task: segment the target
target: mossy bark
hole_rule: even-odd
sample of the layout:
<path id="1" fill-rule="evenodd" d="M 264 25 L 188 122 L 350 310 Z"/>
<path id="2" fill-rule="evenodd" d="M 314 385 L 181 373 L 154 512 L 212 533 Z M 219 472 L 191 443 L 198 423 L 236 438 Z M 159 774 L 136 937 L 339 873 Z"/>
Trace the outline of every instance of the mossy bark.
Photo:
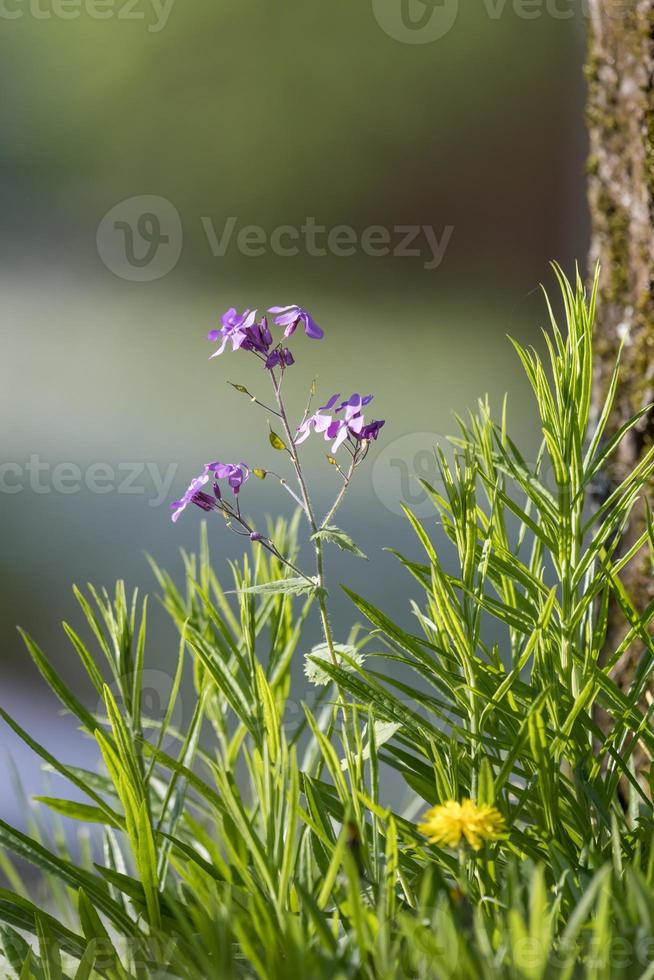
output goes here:
<path id="1" fill-rule="evenodd" d="M 589 132 L 590 136 L 589 195 L 592 224 L 591 264 L 602 265 L 598 311 L 595 405 L 603 400 L 620 342 L 624 341 L 621 381 L 610 425 L 611 431 L 654 400 L 654 0 L 590 0 L 590 35 L 587 67 Z M 635 466 L 654 439 L 654 413 L 648 413 L 624 441 L 608 475 L 612 483 L 618 481 Z M 646 548 L 625 570 L 624 583 L 641 611 L 654 596 L 654 580 Z M 615 677 L 623 688 L 628 687 L 641 653 L 639 649 L 630 649 L 618 666 Z M 644 528 L 645 508 L 641 500 L 625 537 L 623 547 L 636 540 Z M 609 645 L 614 649 L 626 631 L 622 616 L 614 609 L 611 614 Z"/>

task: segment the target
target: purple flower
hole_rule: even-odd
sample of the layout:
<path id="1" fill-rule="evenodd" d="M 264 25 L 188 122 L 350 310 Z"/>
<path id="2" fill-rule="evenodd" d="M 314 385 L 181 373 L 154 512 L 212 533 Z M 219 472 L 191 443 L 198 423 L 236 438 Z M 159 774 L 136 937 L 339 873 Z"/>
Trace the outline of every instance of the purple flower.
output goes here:
<path id="1" fill-rule="evenodd" d="M 250 468 L 244 463 L 234 464 L 214 462 L 206 465 L 205 471 L 209 473 L 213 473 L 216 479 L 226 479 L 230 487 L 235 495 L 239 493 L 242 485 L 249 479 L 250 473 Z"/>
<path id="2" fill-rule="evenodd" d="M 283 368 L 287 367 L 295 363 L 294 357 L 288 348 L 275 348 L 268 356 L 265 365 L 266 369 L 271 369 L 279 365 Z"/>
<path id="3" fill-rule="evenodd" d="M 235 308 L 230 308 L 221 317 L 221 328 L 209 332 L 208 337 L 209 341 L 219 341 L 222 337 L 222 343 L 219 349 L 212 354 L 211 359 L 222 354 L 228 341 L 232 343 L 232 350 L 239 349 L 248 338 L 248 330 L 254 325 L 256 318 L 256 310 L 245 310 L 242 314 L 238 314 Z"/>
<path id="4" fill-rule="evenodd" d="M 296 305 L 282 307 L 271 307 L 268 312 L 275 316 L 274 322 L 276 326 L 281 326 L 285 328 L 284 336 L 288 337 L 292 335 L 301 322 L 307 336 L 311 339 L 320 340 L 324 335 L 323 331 L 307 311 Z"/>
<path id="5" fill-rule="evenodd" d="M 345 410 L 345 417 L 346 421 L 350 421 L 357 416 L 361 415 L 362 408 L 368 405 L 373 399 L 372 395 L 362 397 L 356 393 L 348 399 L 342 402 L 340 406 L 334 410 L 338 413 Z"/>
<path id="6" fill-rule="evenodd" d="M 219 349 L 212 354 L 212 358 L 221 355 L 229 341 L 233 350 L 241 349 L 254 352 L 265 359 L 265 366 L 268 370 L 278 366 L 285 368 L 294 363 L 294 357 L 289 349 L 280 345 L 271 350 L 273 339 L 265 316 L 257 323 L 256 318 L 256 310 L 246 310 L 242 315 L 232 308 L 222 315 L 222 326 L 220 330 L 212 330 L 207 337 L 214 342 L 222 338 L 222 343 Z"/>
<path id="7" fill-rule="evenodd" d="M 250 540 L 253 542 L 260 542 L 264 540 L 264 535 L 258 532 L 252 532 L 250 535 Z"/>
<path id="8" fill-rule="evenodd" d="M 348 433 L 347 425 L 344 420 L 334 419 L 329 415 L 323 415 L 319 411 L 307 419 L 297 430 L 297 435 L 295 439 L 295 444 L 299 445 L 309 437 L 312 427 L 316 433 L 323 433 L 326 441 L 335 440 L 331 452 L 335 452 L 347 437 Z"/>
<path id="9" fill-rule="evenodd" d="M 188 488 L 180 500 L 174 502 L 170 505 L 174 510 L 172 517 L 173 522 L 177 521 L 179 517 L 189 504 L 194 504 L 206 512 L 220 509 L 221 492 L 217 480 L 226 479 L 234 494 L 238 494 L 242 485 L 247 481 L 250 475 L 250 470 L 245 463 L 235 464 L 228 464 L 215 462 L 205 465 L 202 473 L 192 480 Z M 213 476 L 213 487 L 214 495 L 212 496 L 202 489 Z"/>
<path id="10" fill-rule="evenodd" d="M 261 354 L 267 354 L 272 342 L 272 336 L 269 329 L 266 316 L 258 323 L 253 323 L 245 328 L 245 339 L 240 345 L 242 349 L 251 350 Z"/>
<path id="11" fill-rule="evenodd" d="M 380 420 L 367 424 L 358 435 L 359 440 L 367 440 L 369 441 L 378 439 L 379 432 L 385 424 L 385 420 Z"/>
<path id="12" fill-rule="evenodd" d="M 336 451 L 348 437 L 360 441 L 377 439 L 379 432 L 385 423 L 384 421 L 376 421 L 366 424 L 361 410 L 372 401 L 373 395 L 363 397 L 356 393 L 336 407 L 340 394 L 334 394 L 325 405 L 298 427 L 295 445 L 301 444 L 309 436 L 312 429 L 317 433 L 323 433 L 326 440 L 333 440 L 332 452 Z M 327 412 L 343 413 L 343 417 L 337 419 Z"/>
<path id="13" fill-rule="evenodd" d="M 205 467 L 202 474 L 192 480 L 188 488 L 180 500 L 173 502 L 170 507 L 174 509 L 172 516 L 172 521 L 176 522 L 188 505 L 192 503 L 198 506 L 207 512 L 217 508 L 217 501 L 201 489 L 209 482 L 209 476 Z"/>

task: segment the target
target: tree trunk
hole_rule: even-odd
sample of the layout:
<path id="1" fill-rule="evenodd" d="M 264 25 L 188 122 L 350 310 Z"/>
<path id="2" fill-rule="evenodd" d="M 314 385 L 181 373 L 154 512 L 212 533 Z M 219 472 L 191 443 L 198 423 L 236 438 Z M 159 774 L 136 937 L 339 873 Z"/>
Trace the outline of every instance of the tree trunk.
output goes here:
<path id="1" fill-rule="evenodd" d="M 590 135 L 589 194 L 592 225 L 591 263 L 601 262 L 601 273 L 597 331 L 597 363 L 595 381 L 595 406 L 604 398 L 620 341 L 624 341 L 621 379 L 608 434 L 616 431 L 623 422 L 654 400 L 654 0 L 589 0 L 591 19 L 587 71 L 588 93 L 588 123 Z M 635 466 L 654 438 L 654 413 L 648 413 L 625 439 L 607 477 L 613 485 Z M 647 548 L 625 570 L 623 582 L 640 612 L 654 596 L 654 584 Z M 615 677 L 623 689 L 628 687 L 642 651 L 632 647 L 617 666 Z M 623 618 L 616 608 L 610 614 L 608 648 L 614 650 L 627 631 Z M 643 501 L 637 507 L 622 546 L 633 543 L 644 528 L 645 508 Z"/>

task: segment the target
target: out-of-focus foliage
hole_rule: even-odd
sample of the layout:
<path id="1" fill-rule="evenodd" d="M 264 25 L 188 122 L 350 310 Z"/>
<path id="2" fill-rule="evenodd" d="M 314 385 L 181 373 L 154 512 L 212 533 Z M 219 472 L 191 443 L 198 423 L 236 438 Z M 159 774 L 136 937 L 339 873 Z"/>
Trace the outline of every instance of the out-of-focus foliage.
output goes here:
<path id="1" fill-rule="evenodd" d="M 0 118 L 13 135 L 0 147 L 0 192 L 6 195 L 8 218 L 19 218 L 18 231 L 49 210 L 59 214 L 62 232 L 95 221 L 117 200 L 137 194 L 160 194 L 172 200 L 184 218 L 189 247 L 195 245 L 194 266 L 209 260 L 198 217 L 268 224 L 297 223 L 310 214 L 327 223 L 450 222 L 469 232 L 466 252 L 482 259 L 480 244 L 489 235 L 486 259 L 492 261 L 505 226 L 524 217 L 524 198 L 540 180 L 549 205 L 530 214 L 534 228 L 549 226 L 552 210 L 565 203 L 555 166 L 563 110 L 576 86 L 572 71 L 561 69 L 562 54 L 573 51 L 584 22 L 578 13 L 571 22 L 551 16 L 545 3 L 535 19 L 517 16 L 512 4 L 463 5 L 452 31 L 433 44 L 405 44 L 388 35 L 376 20 L 372 3 L 235 2 L 186 4 L 176 0 L 167 19 L 158 20 L 148 2 L 136 5 L 144 19 L 94 19 L 82 11 L 78 19 L 36 19 L 24 2 L 22 18 L 2 21 L 0 60 L 5 96 Z"/>

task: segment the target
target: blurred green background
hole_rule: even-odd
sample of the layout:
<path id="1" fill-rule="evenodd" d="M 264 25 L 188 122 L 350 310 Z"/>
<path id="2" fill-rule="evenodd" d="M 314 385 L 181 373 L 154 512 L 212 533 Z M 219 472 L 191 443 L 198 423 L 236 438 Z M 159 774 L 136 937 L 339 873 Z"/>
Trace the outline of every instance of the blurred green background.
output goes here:
<path id="1" fill-rule="evenodd" d="M 0 697 L 23 723 L 69 761 L 85 755 L 28 664 L 14 626 L 24 625 L 70 677 L 75 667 L 59 626 L 62 617 L 79 624 L 69 584 L 126 582 L 152 589 L 145 550 L 178 573 L 178 548 L 196 546 L 200 514 L 189 512 L 173 527 L 167 507 L 209 458 L 272 464 L 264 417 L 224 383 L 228 379 L 264 391 L 259 364 L 238 353 L 209 362 L 206 335 L 225 308 L 297 303 L 310 309 L 327 334 L 321 345 L 298 337 L 291 385 L 299 405 L 315 372 L 319 394 L 375 392 L 375 414 L 388 422 L 338 520 L 373 559 L 368 564 L 336 556 L 332 564 L 336 622 L 345 634 L 354 616 L 336 587 L 341 579 L 406 620 L 412 585 L 383 546 L 418 551 L 394 501 L 400 495 L 422 506 L 410 480 L 436 436 L 453 430 L 452 417 L 488 391 L 496 406 L 506 390 L 514 432 L 529 453 L 536 430 L 525 383 L 505 334 L 535 341 L 545 314 L 537 283 L 551 280 L 546 264 L 555 257 L 567 268 L 586 253 L 583 102 L 584 18 L 576 5 L 500 3 L 425 5 L 421 0 L 168 2 L 109 0 L 4 0 L 0 12 L 2 254 L 3 354 L 0 366 L 3 453 L 0 551 L 2 655 Z M 358 238 L 351 255 L 282 254 L 269 240 L 280 225 L 300 229 L 310 218 L 327 230 L 346 224 Z M 422 231 L 413 244 L 420 255 L 370 255 L 361 246 L 361 234 L 374 225 L 398 244 L 397 226 L 429 227 L 446 248 L 436 269 Z M 286 499 L 268 483 L 249 487 L 245 505 L 256 519 L 286 506 Z M 317 443 L 307 450 L 319 498 L 326 504 L 335 479 Z M 165 672 L 176 649 L 155 609 L 150 656 Z M 217 568 L 240 549 L 217 522 L 210 532 Z M 3 729 L 0 744 L 12 752 L 30 789 L 40 784 L 37 771 Z M 251 224 L 267 239 L 257 256 L 238 246 L 237 233 Z M 222 256 L 213 254 L 207 228 L 219 237 L 230 218 L 235 230 Z M 109 475 L 100 494 L 84 485 L 92 468 Z M 162 504 L 153 474 L 174 477 Z M 129 224 L 137 262 L 127 259 Z M 144 263 L 150 247 L 163 246 L 151 264 Z"/>

